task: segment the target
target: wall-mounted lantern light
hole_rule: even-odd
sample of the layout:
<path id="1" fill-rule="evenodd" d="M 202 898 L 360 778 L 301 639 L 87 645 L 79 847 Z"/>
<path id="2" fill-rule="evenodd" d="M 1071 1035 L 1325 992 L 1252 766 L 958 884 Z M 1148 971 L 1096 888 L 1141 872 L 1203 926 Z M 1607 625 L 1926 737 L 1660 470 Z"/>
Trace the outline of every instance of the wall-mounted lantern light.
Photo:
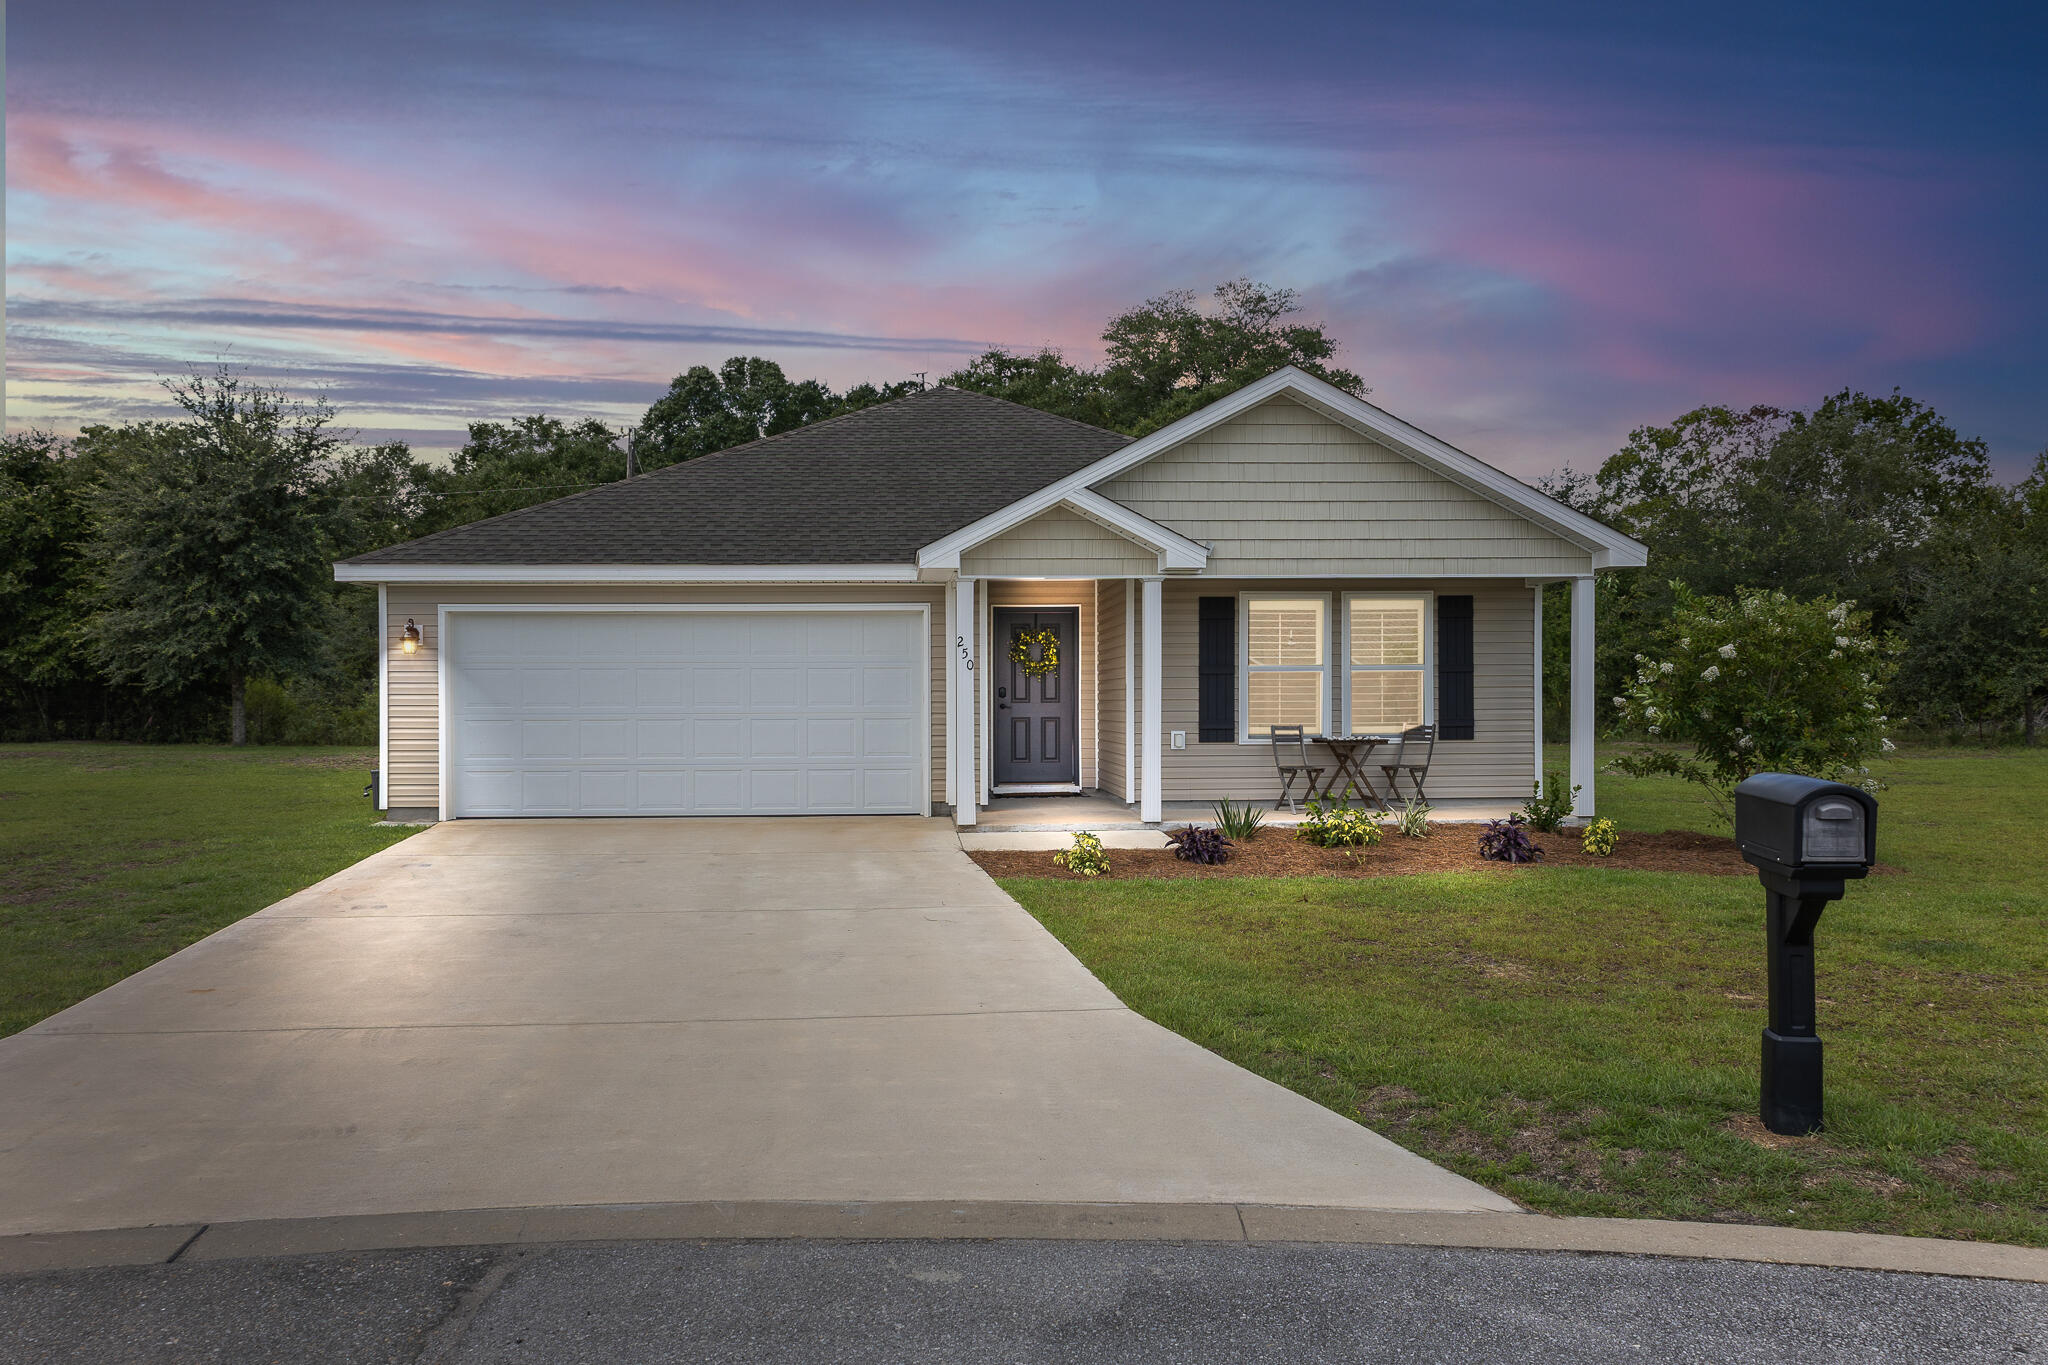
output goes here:
<path id="1" fill-rule="evenodd" d="M 412 655 L 417 652 L 422 640 L 422 631 L 413 619 L 408 618 L 402 633 L 402 652 L 407 655 Z"/>

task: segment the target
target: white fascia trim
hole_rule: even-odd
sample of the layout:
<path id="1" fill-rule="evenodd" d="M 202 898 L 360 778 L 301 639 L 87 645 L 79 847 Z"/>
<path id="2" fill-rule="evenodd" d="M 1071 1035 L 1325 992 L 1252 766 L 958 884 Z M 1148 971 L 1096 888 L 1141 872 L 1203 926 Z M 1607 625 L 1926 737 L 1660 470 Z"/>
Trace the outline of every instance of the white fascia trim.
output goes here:
<path id="1" fill-rule="evenodd" d="M 760 583 L 909 583 L 919 581 L 915 565 L 877 564 L 853 565 L 576 565 L 513 564 L 474 565 L 356 564 L 347 562 L 334 564 L 335 581 L 398 584 L 426 583 L 499 584 L 526 585 Z"/>
<path id="2" fill-rule="evenodd" d="M 919 568 L 958 568 L 962 553 L 1058 505 L 1066 508 L 1157 554 L 1160 572 L 1198 572 L 1207 566 L 1209 548 L 1085 487 L 1067 488 L 1062 480 L 1060 495 L 1044 499 L 1044 490 L 985 517 L 923 548 L 918 555 Z"/>
<path id="3" fill-rule="evenodd" d="M 1647 548 L 1639 542 L 1523 484 L 1519 480 L 1298 368 L 1287 366 L 1179 420 L 927 547 L 927 551 L 956 549 L 952 542 L 973 532 L 970 544 L 1022 521 L 1274 397 L 1285 395 L 1303 399 L 1332 417 L 1382 441 L 1437 472 L 1524 516 L 1592 552 L 1594 568 L 1639 567 L 1647 563 Z"/>

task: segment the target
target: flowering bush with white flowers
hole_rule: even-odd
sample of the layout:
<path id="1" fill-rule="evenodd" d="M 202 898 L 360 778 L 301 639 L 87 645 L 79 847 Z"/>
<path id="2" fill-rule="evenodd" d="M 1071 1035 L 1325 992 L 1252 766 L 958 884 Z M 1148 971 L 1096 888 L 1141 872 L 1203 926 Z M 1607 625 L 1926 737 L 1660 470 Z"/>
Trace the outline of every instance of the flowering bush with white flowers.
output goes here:
<path id="1" fill-rule="evenodd" d="M 1868 618 L 1848 602 L 1794 599 L 1781 592 L 1742 591 L 1734 601 L 1699 596 L 1677 584 L 1671 634 L 1677 638 L 1664 659 L 1638 655 L 1626 693 L 1613 699 L 1617 729 L 1648 736 L 1656 745 L 1626 753 L 1610 766 L 1629 775 L 1672 775 L 1703 786 L 1724 818 L 1730 817 L 1732 787 L 1757 772 L 1784 770 L 1877 789 L 1868 767 L 1870 757 L 1889 748 L 1881 692 L 1892 668 L 1886 649 L 1869 633 Z"/>

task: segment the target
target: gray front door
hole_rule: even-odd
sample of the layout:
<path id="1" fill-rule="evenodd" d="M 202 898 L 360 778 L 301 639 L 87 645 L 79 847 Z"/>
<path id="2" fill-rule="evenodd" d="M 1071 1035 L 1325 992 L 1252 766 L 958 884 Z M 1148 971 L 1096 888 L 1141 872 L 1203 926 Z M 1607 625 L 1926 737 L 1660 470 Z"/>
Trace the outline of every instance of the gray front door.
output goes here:
<path id="1" fill-rule="evenodd" d="M 999 785 L 1079 783 L 1077 687 L 1078 608 L 996 608 L 993 617 L 998 666 L 995 675 L 994 781 Z M 1011 657 L 1018 637 L 1050 631 L 1056 642 L 1058 665 L 1054 670 L 1034 674 Z M 1028 652 L 1035 661 L 1043 650 L 1034 644 Z"/>

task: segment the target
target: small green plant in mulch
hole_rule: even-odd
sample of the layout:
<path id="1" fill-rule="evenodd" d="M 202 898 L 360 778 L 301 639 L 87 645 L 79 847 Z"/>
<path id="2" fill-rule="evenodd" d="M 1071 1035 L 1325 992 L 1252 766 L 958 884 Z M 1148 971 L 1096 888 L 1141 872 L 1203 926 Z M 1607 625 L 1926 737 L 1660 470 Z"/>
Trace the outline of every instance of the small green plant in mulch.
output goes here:
<path id="1" fill-rule="evenodd" d="M 1572 813 L 1574 803 L 1581 787 L 1569 784 L 1565 774 L 1553 772 L 1548 774 L 1545 781 L 1534 785 L 1532 796 L 1519 813 L 1522 820 L 1531 828 L 1540 832 L 1555 832 Z"/>
<path id="2" fill-rule="evenodd" d="M 1434 809 L 1420 798 L 1410 798 L 1395 812 L 1393 824 L 1398 833 L 1405 837 L 1420 839 L 1429 837 L 1429 819 Z"/>
<path id="3" fill-rule="evenodd" d="M 1612 856 L 1618 844 L 1618 831 L 1614 821 L 1604 817 L 1596 817 L 1587 824 L 1582 834 L 1582 850 L 1588 854 L 1601 857 Z"/>
<path id="4" fill-rule="evenodd" d="M 1310 801 L 1308 805 L 1308 814 L 1297 828 L 1297 837 L 1322 848 L 1352 848 L 1373 846 L 1380 843 L 1382 834 L 1378 821 L 1368 812 L 1344 805 L 1328 806 L 1319 801 Z"/>
<path id="5" fill-rule="evenodd" d="M 1099 836 L 1091 832 L 1081 831 L 1075 833 L 1073 847 L 1055 854 L 1053 860 L 1055 864 L 1084 877 L 1096 877 L 1108 872 L 1110 865 Z"/>
<path id="6" fill-rule="evenodd" d="M 1243 841 L 1255 837 L 1264 823 L 1266 811 L 1253 803 L 1235 804 L 1227 798 L 1215 803 L 1214 810 L 1218 829 L 1230 841 Z"/>

